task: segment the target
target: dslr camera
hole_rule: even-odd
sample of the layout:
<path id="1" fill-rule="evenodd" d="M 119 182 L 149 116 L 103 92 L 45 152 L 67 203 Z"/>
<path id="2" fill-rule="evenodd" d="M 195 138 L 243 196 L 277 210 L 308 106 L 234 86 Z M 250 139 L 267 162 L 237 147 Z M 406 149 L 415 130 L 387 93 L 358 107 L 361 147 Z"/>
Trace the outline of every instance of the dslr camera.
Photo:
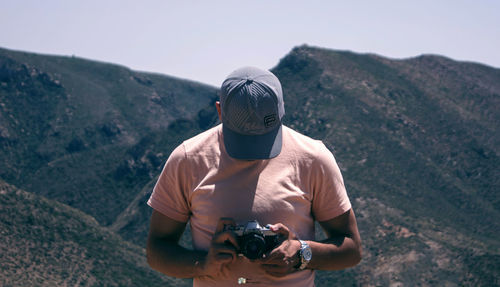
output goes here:
<path id="1" fill-rule="evenodd" d="M 255 219 L 254 221 L 249 221 L 243 225 L 232 226 L 226 225 L 224 229 L 233 231 L 240 248 L 239 253 L 250 259 L 257 259 L 262 258 L 264 254 L 275 248 L 279 243 L 279 235 L 270 230 L 266 224 L 266 227 L 261 227 Z"/>

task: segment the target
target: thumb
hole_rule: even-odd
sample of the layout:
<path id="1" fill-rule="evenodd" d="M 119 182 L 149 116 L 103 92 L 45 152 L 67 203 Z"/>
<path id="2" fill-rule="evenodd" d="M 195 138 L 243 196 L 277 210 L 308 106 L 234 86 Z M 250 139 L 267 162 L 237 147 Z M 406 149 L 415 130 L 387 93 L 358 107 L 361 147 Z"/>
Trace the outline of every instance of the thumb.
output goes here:
<path id="1" fill-rule="evenodd" d="M 288 227 L 281 223 L 279 223 L 275 224 L 269 225 L 269 228 L 274 232 L 279 234 L 283 237 L 285 238 L 289 238 L 294 237 L 294 233 L 290 231 L 290 230 Z"/>

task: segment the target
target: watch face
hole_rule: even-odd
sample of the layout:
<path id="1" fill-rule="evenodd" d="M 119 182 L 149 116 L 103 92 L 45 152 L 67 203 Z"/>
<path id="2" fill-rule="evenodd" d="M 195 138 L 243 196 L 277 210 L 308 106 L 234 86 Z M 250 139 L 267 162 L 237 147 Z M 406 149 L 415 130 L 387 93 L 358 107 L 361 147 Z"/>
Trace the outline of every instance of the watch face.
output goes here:
<path id="1" fill-rule="evenodd" d="M 312 253 L 310 248 L 306 248 L 303 250 L 303 254 L 302 252 L 304 260 L 309 261 L 310 261 L 312 257 Z"/>

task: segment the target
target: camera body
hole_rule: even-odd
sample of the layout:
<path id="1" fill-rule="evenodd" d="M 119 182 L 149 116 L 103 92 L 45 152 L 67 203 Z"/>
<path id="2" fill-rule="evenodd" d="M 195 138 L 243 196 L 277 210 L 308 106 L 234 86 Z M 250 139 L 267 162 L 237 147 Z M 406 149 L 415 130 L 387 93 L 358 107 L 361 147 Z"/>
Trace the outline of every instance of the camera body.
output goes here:
<path id="1" fill-rule="evenodd" d="M 248 221 L 245 225 L 230 226 L 226 226 L 225 230 L 232 230 L 236 236 L 236 239 L 240 248 L 239 253 L 252 260 L 262 258 L 265 253 L 279 245 L 279 235 L 268 228 L 269 227 L 261 227 L 255 219 L 254 221 Z"/>

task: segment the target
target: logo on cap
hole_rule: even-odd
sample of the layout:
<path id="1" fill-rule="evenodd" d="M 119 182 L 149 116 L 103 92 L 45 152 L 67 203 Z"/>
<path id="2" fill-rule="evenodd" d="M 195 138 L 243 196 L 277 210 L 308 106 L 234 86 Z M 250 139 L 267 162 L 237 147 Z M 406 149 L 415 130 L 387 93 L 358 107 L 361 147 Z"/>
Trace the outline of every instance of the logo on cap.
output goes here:
<path id="1" fill-rule="evenodd" d="M 274 126 L 274 124 L 276 121 L 276 114 L 271 114 L 264 117 L 264 124 L 266 128 L 268 128 L 272 126 Z"/>

